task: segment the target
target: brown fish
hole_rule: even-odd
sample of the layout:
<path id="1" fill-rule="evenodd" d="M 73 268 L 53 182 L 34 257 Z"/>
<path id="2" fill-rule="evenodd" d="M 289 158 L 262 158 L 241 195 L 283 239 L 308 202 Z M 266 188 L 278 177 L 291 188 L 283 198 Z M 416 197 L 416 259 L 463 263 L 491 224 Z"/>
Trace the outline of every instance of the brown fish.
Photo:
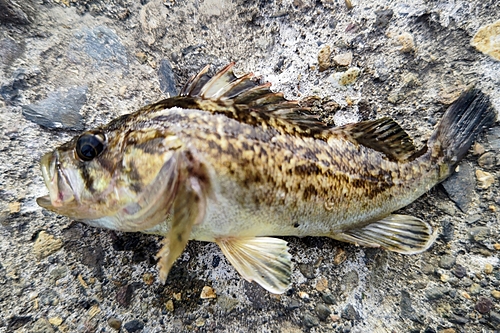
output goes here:
<path id="1" fill-rule="evenodd" d="M 123 231 L 152 233 L 164 235 L 163 247 L 158 254 L 161 280 L 165 281 L 169 270 L 190 239 L 217 243 L 228 259 L 246 280 L 255 281 L 273 293 L 282 293 L 289 286 L 292 267 L 286 241 L 269 236 L 324 236 L 369 247 L 376 247 L 407 254 L 422 252 L 432 245 L 436 236 L 430 224 L 415 217 L 390 214 L 409 204 L 450 175 L 483 128 L 492 125 L 496 116 L 487 96 L 475 89 L 469 89 L 448 109 L 424 148 L 417 151 L 406 132 L 391 119 L 385 118 L 332 128 L 317 120 L 296 102 L 284 99 L 283 94 L 270 92 L 270 83 L 262 84 L 251 74 L 235 77 L 231 63 L 211 78 L 207 74 L 208 66 L 186 84 L 180 95 L 145 107 L 134 113 L 122 116 L 99 128 L 87 131 L 45 155 L 41 162 L 43 176 L 50 194 L 37 200 L 40 206 L 93 226 Z"/>

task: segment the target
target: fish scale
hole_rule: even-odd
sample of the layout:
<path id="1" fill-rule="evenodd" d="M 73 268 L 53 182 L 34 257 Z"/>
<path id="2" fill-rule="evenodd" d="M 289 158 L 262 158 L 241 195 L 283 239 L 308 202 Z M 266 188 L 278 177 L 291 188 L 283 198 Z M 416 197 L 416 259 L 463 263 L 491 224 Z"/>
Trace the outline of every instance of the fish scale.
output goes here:
<path id="1" fill-rule="evenodd" d="M 448 109 L 425 147 L 417 151 L 407 133 L 389 117 L 336 127 L 322 123 L 297 102 L 285 100 L 282 93 L 272 93 L 269 83 L 262 83 L 251 74 L 237 77 L 232 73 L 233 62 L 210 78 L 207 66 L 186 84 L 179 95 L 142 108 L 134 113 L 120 117 L 106 125 L 86 132 L 44 156 L 40 164 L 49 195 L 37 199 L 40 206 L 93 226 L 125 231 L 135 231 L 163 235 L 162 247 L 157 255 L 161 281 L 165 281 L 169 271 L 189 240 L 216 242 L 237 271 L 248 281 L 255 281 L 271 292 L 282 294 L 291 283 L 292 262 L 286 242 L 274 236 L 324 236 L 369 247 L 378 247 L 405 254 L 419 253 L 433 246 L 437 233 L 430 224 L 415 217 L 391 213 L 412 202 L 448 176 L 483 128 L 494 124 L 495 114 L 487 96 L 476 89 L 469 89 Z"/>

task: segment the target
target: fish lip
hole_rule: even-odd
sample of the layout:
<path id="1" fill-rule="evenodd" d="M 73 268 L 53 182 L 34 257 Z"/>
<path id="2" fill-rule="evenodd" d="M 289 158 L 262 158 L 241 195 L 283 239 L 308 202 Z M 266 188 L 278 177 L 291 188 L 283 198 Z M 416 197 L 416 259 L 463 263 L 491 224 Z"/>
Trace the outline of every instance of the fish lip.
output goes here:
<path id="1" fill-rule="evenodd" d="M 76 199 L 74 190 L 69 177 L 63 169 L 61 169 L 59 153 L 55 150 L 54 152 L 45 154 L 40 161 L 42 176 L 49 193 L 48 195 L 37 198 L 37 203 L 44 208 L 53 209 L 61 206 L 70 199 Z"/>

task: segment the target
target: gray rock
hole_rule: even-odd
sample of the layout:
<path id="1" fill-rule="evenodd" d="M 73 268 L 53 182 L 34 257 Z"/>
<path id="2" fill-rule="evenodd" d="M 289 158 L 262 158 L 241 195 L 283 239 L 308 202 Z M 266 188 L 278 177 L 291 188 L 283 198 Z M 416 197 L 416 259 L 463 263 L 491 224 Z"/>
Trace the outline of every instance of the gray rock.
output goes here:
<path id="1" fill-rule="evenodd" d="M 487 132 L 486 137 L 490 147 L 495 150 L 500 150 L 500 127 L 496 126 Z"/>
<path id="2" fill-rule="evenodd" d="M 27 88 L 26 75 L 26 69 L 20 68 L 14 71 L 12 75 L 12 79 L 0 86 L 0 96 L 6 103 L 11 105 L 16 103 L 19 98 L 19 91 L 23 89 Z"/>
<path id="3" fill-rule="evenodd" d="M 39 293 L 39 297 L 41 305 L 49 305 L 53 306 L 58 304 L 59 302 L 59 296 L 54 290 L 48 289 L 45 290 Z"/>
<path id="4" fill-rule="evenodd" d="M 494 326 L 496 329 L 500 329 L 500 314 L 494 311 L 491 311 L 490 314 L 490 321 Z"/>
<path id="5" fill-rule="evenodd" d="M 18 42 L 11 38 L 4 38 L 0 40 L 0 63 L 4 65 L 7 68 L 17 59 L 22 56 L 25 51 L 26 47 L 25 42 Z"/>
<path id="6" fill-rule="evenodd" d="M 452 222 L 448 219 L 447 219 L 442 222 L 442 232 L 440 236 L 440 237 L 444 242 L 448 243 L 453 239 L 454 235 L 454 227 Z"/>
<path id="7" fill-rule="evenodd" d="M 160 86 L 160 90 L 166 95 L 171 97 L 179 95 L 177 90 L 176 85 L 175 75 L 172 69 L 171 65 L 169 61 L 163 58 L 160 63 L 158 70 L 158 74 Z"/>
<path id="8" fill-rule="evenodd" d="M 303 325 L 308 328 L 311 328 L 319 325 L 319 319 L 314 316 L 310 314 L 304 314 L 302 321 Z"/>
<path id="9" fill-rule="evenodd" d="M 375 11 L 376 19 L 374 26 L 381 29 L 385 29 L 388 25 L 394 13 L 392 9 L 389 9 L 385 10 L 379 10 Z"/>
<path id="10" fill-rule="evenodd" d="M 442 256 L 439 262 L 439 267 L 446 269 L 450 269 L 455 265 L 456 261 L 456 257 L 451 255 L 446 255 Z"/>
<path id="11" fill-rule="evenodd" d="M 413 321 L 417 321 L 417 318 L 416 313 L 412 306 L 412 301 L 410 295 L 406 290 L 402 290 L 401 292 L 400 305 L 401 311 L 400 313 L 402 318 L 405 318 L 409 319 Z"/>
<path id="12" fill-rule="evenodd" d="M 141 331 L 144 327 L 144 325 L 142 321 L 137 320 L 133 320 L 126 323 L 125 323 L 123 327 L 128 331 L 126 332 L 132 333 Z"/>
<path id="13" fill-rule="evenodd" d="M 336 298 L 330 293 L 323 293 L 321 297 L 324 302 L 330 305 L 335 305 L 337 302 Z"/>
<path id="14" fill-rule="evenodd" d="M 448 321 L 455 324 L 464 325 L 469 321 L 469 319 L 465 317 L 454 314 L 452 314 L 448 317 Z"/>
<path id="15" fill-rule="evenodd" d="M 315 308 L 315 311 L 318 317 L 321 321 L 326 321 L 329 317 L 332 312 L 329 308 L 329 307 L 323 304 L 317 304 Z"/>
<path id="16" fill-rule="evenodd" d="M 431 301 L 440 299 L 444 297 L 446 292 L 447 292 L 447 289 L 442 287 L 435 287 L 428 289 L 426 292 L 426 297 Z"/>
<path id="17" fill-rule="evenodd" d="M 287 306 L 288 311 L 289 310 L 293 310 L 295 309 L 300 308 L 300 302 L 297 300 L 295 299 L 291 299 Z"/>
<path id="18" fill-rule="evenodd" d="M 315 273 L 315 269 L 313 265 L 305 264 L 299 264 L 299 269 L 303 276 L 309 279 L 311 279 L 315 278 L 316 274 Z"/>
<path id="19" fill-rule="evenodd" d="M 467 275 L 467 269 L 464 267 L 460 265 L 456 265 L 454 270 L 453 271 L 454 275 L 459 278 L 462 278 Z"/>
<path id="20" fill-rule="evenodd" d="M 49 129 L 58 129 L 75 130 L 80 131 L 84 129 L 82 121 L 82 116 L 78 113 L 82 107 L 86 102 L 87 86 L 80 86 L 67 89 L 62 89 L 58 91 L 50 93 L 47 98 L 36 104 L 22 105 L 22 113 L 25 118 Z"/>
<path id="21" fill-rule="evenodd" d="M 359 281 L 359 277 L 357 272 L 353 270 L 348 272 L 342 277 L 342 279 L 340 285 L 343 289 L 342 292 L 348 294 L 354 289 L 358 286 Z"/>
<path id="22" fill-rule="evenodd" d="M 32 23 L 33 19 L 32 16 L 33 10 L 29 5 L 28 1 L 24 1 L 0 0 L 0 23 L 8 24 L 8 23 L 24 25 Z"/>
<path id="23" fill-rule="evenodd" d="M 491 232 L 489 228 L 487 227 L 474 227 L 469 230 L 469 238 L 473 241 L 479 243 L 481 243 L 489 239 Z"/>
<path id="24" fill-rule="evenodd" d="M 344 318 L 350 320 L 360 320 L 361 318 L 359 314 L 351 304 L 348 304 L 344 309 L 342 312 L 342 318 Z"/>
<path id="25" fill-rule="evenodd" d="M 91 29 L 85 28 L 75 33 L 75 38 L 70 44 L 70 48 L 68 55 L 70 61 L 78 63 L 84 63 L 89 58 L 94 66 L 98 67 L 116 69 L 128 69 L 128 64 L 127 53 L 119 38 L 114 31 L 104 26 L 98 26 Z"/>
<path id="26" fill-rule="evenodd" d="M 468 163 L 461 163 L 459 166 L 459 171 L 454 173 L 442 183 L 443 186 L 451 200 L 459 207 L 462 212 L 467 212 L 471 207 L 474 193 L 475 185 L 475 178 L 474 173 L 472 169 Z"/>

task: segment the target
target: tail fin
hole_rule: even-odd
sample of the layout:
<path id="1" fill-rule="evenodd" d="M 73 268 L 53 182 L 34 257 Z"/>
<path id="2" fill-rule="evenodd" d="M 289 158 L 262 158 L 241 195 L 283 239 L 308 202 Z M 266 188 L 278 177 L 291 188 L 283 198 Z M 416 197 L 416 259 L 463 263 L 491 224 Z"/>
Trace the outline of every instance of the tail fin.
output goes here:
<path id="1" fill-rule="evenodd" d="M 491 106 L 488 96 L 477 89 L 469 89 L 463 93 L 448 109 L 432 135 L 428 143 L 428 148 L 431 154 L 431 158 L 436 160 L 448 167 L 442 176 L 446 177 L 449 173 L 465 155 L 477 136 L 484 128 L 492 125 L 497 115 Z"/>

